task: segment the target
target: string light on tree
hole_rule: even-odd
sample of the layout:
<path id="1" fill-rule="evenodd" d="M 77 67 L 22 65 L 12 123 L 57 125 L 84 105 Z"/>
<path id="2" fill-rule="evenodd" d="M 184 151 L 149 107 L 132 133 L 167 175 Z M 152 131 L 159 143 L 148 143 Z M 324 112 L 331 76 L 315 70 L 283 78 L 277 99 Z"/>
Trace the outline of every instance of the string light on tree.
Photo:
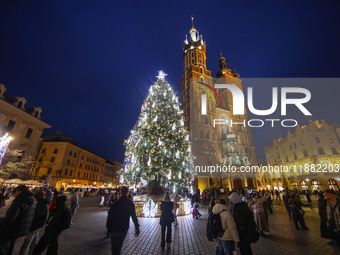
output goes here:
<path id="1" fill-rule="evenodd" d="M 140 116 L 129 137 L 125 143 L 126 147 L 124 163 L 124 170 L 120 173 L 126 183 L 130 185 L 142 186 L 150 188 L 163 186 L 164 187 L 175 186 L 181 188 L 188 187 L 191 183 L 190 172 L 186 169 L 191 169 L 191 156 L 190 143 L 187 138 L 190 135 L 184 126 L 183 112 L 180 108 L 179 100 L 170 84 L 165 79 L 167 74 L 160 70 L 156 82 L 150 87 L 149 92 L 142 106 Z M 171 179 L 167 178 L 171 172 Z M 151 178 L 154 176 L 158 178 Z"/>

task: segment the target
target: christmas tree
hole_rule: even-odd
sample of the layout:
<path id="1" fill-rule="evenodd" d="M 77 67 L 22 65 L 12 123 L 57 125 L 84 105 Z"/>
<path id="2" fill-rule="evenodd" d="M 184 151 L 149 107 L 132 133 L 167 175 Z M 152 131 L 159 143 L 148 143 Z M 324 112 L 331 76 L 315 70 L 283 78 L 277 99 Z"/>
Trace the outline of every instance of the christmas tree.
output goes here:
<path id="1" fill-rule="evenodd" d="M 121 173 L 121 181 L 129 185 L 137 188 L 146 187 L 150 189 L 154 187 L 177 188 L 185 188 L 189 186 L 191 182 L 190 175 L 191 152 L 188 132 L 184 126 L 183 112 L 180 108 L 178 98 L 171 86 L 165 79 L 166 74 L 161 71 L 157 77 L 158 79 L 155 84 L 150 87 L 148 96 L 144 101 L 139 118 L 128 139 L 125 143 L 126 147 L 124 164 L 124 168 Z"/>

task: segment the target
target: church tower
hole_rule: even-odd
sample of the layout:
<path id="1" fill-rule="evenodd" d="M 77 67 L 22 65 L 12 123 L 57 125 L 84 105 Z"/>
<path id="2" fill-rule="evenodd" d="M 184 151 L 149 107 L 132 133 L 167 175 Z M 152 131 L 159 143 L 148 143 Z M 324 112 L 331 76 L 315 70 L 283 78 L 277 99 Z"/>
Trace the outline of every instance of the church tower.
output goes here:
<path id="1" fill-rule="evenodd" d="M 184 112 L 185 124 L 190 133 L 190 138 L 192 145 L 192 153 L 194 157 L 195 171 L 197 166 L 204 167 L 212 166 L 235 165 L 239 167 L 244 164 L 256 164 L 256 157 L 251 134 L 249 127 L 245 127 L 238 125 L 230 126 L 230 122 L 241 122 L 247 119 L 246 111 L 244 116 L 236 116 L 232 115 L 232 96 L 229 90 L 223 89 L 214 89 L 214 80 L 210 72 L 207 68 L 206 45 L 198 31 L 194 26 L 192 16 L 192 26 L 189 32 L 189 37 L 185 38 L 183 51 L 184 73 L 181 79 L 181 95 L 182 105 Z M 242 186 L 255 186 L 255 183 L 251 183 L 242 175 L 233 176 L 222 173 L 217 173 L 213 174 L 201 172 L 195 172 L 195 181 L 194 185 L 201 190 L 212 187 L 217 188 L 221 187 L 230 189 Z M 242 84 L 238 74 L 227 68 L 226 59 L 221 55 L 219 62 L 219 69 L 217 73 L 218 83 L 230 84 L 231 82 L 242 89 Z M 221 119 L 226 120 L 226 123 L 219 125 L 215 125 L 215 119 Z"/>

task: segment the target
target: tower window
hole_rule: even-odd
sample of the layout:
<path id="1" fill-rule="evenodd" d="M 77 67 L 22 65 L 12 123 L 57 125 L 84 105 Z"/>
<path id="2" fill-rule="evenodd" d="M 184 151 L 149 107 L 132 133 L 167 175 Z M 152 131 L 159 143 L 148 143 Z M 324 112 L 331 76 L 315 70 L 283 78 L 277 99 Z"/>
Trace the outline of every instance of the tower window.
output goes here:
<path id="1" fill-rule="evenodd" d="M 202 75 L 200 78 L 200 82 L 203 83 L 204 83 L 204 77 Z"/>
<path id="2" fill-rule="evenodd" d="M 203 74 L 204 74 L 204 70 L 202 66 L 200 68 L 200 73 Z"/>
<path id="3" fill-rule="evenodd" d="M 324 155 L 325 154 L 323 148 L 318 148 L 318 151 L 319 155 Z"/>
<path id="4" fill-rule="evenodd" d="M 191 63 L 194 64 L 195 62 L 195 55 L 193 51 L 191 54 Z"/>

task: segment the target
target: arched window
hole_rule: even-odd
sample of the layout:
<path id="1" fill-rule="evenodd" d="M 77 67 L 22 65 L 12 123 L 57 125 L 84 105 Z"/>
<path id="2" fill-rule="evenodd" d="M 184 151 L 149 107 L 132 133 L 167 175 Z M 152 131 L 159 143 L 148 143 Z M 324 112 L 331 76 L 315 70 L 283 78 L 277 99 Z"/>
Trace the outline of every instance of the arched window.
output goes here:
<path id="1" fill-rule="evenodd" d="M 193 51 L 191 54 L 191 63 L 194 64 L 195 62 L 195 55 Z"/>
<path id="2" fill-rule="evenodd" d="M 203 74 L 204 74 L 204 69 L 201 65 L 200 69 L 200 73 Z"/>
<path id="3" fill-rule="evenodd" d="M 300 183 L 302 190 L 307 190 L 308 188 L 308 187 L 305 181 L 301 181 Z"/>
<path id="4" fill-rule="evenodd" d="M 39 113 L 40 112 L 36 111 L 34 116 L 37 118 L 39 114 Z"/>
<path id="5" fill-rule="evenodd" d="M 72 176 L 73 170 L 70 170 L 70 176 Z"/>
<path id="6" fill-rule="evenodd" d="M 311 182 L 312 190 L 314 191 L 315 190 L 319 191 L 320 189 L 320 183 L 316 180 L 312 180 Z"/>
<path id="7" fill-rule="evenodd" d="M 22 101 L 20 101 L 17 106 L 17 107 L 21 109 L 23 104 Z"/>
<path id="8" fill-rule="evenodd" d="M 200 82 L 203 83 L 205 82 L 204 77 L 202 75 L 200 78 Z"/>
<path id="9" fill-rule="evenodd" d="M 68 171 L 68 169 L 65 169 L 65 175 L 67 175 Z"/>
<path id="10" fill-rule="evenodd" d="M 337 182 L 333 179 L 329 179 L 328 182 L 329 188 L 334 190 L 335 191 L 339 191 L 339 188 Z"/>

